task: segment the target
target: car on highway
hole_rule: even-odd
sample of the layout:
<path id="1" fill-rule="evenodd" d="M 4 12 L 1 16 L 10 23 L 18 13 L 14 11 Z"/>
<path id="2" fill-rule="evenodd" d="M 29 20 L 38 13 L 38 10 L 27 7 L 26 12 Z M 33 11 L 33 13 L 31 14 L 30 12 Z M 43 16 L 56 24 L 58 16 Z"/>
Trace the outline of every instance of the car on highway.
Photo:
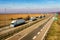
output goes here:
<path id="1" fill-rule="evenodd" d="M 39 16 L 39 18 L 42 18 L 42 16 Z"/>
<path id="2" fill-rule="evenodd" d="M 34 21 L 37 20 L 36 17 L 32 17 L 31 16 L 30 21 Z"/>

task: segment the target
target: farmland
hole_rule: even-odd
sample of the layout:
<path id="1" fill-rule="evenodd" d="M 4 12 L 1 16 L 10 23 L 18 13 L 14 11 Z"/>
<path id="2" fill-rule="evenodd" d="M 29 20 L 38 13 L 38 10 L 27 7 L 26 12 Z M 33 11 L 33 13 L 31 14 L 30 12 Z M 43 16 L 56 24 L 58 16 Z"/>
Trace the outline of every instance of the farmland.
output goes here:
<path id="1" fill-rule="evenodd" d="M 29 16 L 30 17 L 41 16 L 42 15 L 43 17 L 43 14 L 35 13 L 37 14 L 20 14 L 14 13 L 16 14 L 0 14 L 0 27 L 8 26 L 12 20 L 12 19 L 16 19 L 21 18 L 25 19 Z"/>
<path id="2" fill-rule="evenodd" d="M 53 19 L 52 18 L 54 16 L 54 14 L 46 14 L 44 13 L 44 14 L 0 14 L 2 16 L 0 16 L 2 18 L 0 19 L 0 28 L 2 29 L 0 30 L 0 39 L 4 40 L 4 39 L 11 37 L 12 35 L 15 35 L 15 33 L 17 33 L 23 30 L 22 30 L 27 28 L 27 30 L 25 30 L 23 32 L 26 31 L 24 34 L 24 36 L 27 32 L 29 33 L 33 31 L 36 29 L 37 30 L 39 29 L 39 30 L 42 30 L 43 29 L 43 27 L 45 28 L 47 28 L 47 27 L 41 25 L 45 25 L 47 23 L 47 25 L 46 26 L 49 24 L 50 25 L 50 23 L 52 23 L 53 22 Z M 18 27 L 12 28 L 9 26 L 12 20 L 17 20 L 22 18 L 22 19 L 25 19 L 27 23 Z M 29 21 L 29 19 L 28 18 L 30 18 L 30 17 L 36 17 L 36 20 L 35 21 Z M 42 33 L 45 34 L 46 31 L 44 32 L 43 30 Z M 30 28 L 34 28 L 34 29 L 31 29 L 32 31 L 30 31 Z M 37 26 L 37 28 L 34 28 L 35 26 Z M 28 29 L 29 31 L 27 31 Z M 38 31 L 36 32 L 37 33 Z M 34 34 L 35 32 L 33 34 L 36 35 Z M 51 20 L 49 21 L 49 20 Z M 48 22 L 48 23 L 47 22 Z M 36 24 L 36 25 L 35 25 Z M 2 28 L 3 27 L 3 28 Z M 42 27 L 42 28 L 41 27 Z M 41 28 L 41 29 L 40 28 Z M 44 29 L 45 30 L 45 29 Z M 40 34 L 41 35 L 41 34 Z M 43 36 L 43 35 L 42 35 Z M 21 36 L 22 37 L 22 36 Z M 30 36 L 29 37 L 30 37 Z M 34 36 L 33 36 L 34 37 Z M 20 38 L 20 37 L 19 37 Z M 14 38 L 15 39 L 15 38 Z"/>
<path id="3" fill-rule="evenodd" d="M 34 16 L 39 16 L 41 14 L 0 14 L 0 20 L 8 20 L 12 18 L 16 19 L 17 18 L 21 18 L 19 17 L 26 18 L 27 16 L 31 16 L 29 17 Z"/>

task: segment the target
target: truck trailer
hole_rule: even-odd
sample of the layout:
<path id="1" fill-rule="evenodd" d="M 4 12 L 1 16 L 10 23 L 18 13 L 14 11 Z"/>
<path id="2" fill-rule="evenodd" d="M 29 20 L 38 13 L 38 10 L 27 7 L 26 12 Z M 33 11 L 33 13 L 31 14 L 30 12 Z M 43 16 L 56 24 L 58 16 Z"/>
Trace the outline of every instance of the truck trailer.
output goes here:
<path id="1" fill-rule="evenodd" d="M 21 25 L 26 23 L 24 19 L 19 19 L 17 20 L 13 20 L 10 25 L 10 27 L 17 27 L 15 26 Z"/>

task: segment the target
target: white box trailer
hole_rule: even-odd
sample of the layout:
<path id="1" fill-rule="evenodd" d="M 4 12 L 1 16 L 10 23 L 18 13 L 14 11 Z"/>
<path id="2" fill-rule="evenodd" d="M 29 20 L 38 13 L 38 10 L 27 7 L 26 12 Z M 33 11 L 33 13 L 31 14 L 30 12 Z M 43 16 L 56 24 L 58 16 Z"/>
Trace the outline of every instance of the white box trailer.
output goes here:
<path id="1" fill-rule="evenodd" d="M 26 23 L 24 19 L 19 19 L 17 20 L 13 20 L 10 25 L 10 27 L 15 27 L 19 25 L 24 24 Z"/>

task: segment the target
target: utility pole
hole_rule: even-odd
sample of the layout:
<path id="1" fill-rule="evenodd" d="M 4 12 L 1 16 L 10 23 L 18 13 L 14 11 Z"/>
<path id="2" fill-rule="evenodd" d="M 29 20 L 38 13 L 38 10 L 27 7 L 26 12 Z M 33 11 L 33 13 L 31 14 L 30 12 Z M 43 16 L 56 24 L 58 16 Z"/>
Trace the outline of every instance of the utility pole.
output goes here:
<path id="1" fill-rule="evenodd" d="M 5 16 L 6 18 L 6 26 L 7 24 L 7 16 Z M 5 15 L 6 13 L 6 7 L 5 9 Z"/>

